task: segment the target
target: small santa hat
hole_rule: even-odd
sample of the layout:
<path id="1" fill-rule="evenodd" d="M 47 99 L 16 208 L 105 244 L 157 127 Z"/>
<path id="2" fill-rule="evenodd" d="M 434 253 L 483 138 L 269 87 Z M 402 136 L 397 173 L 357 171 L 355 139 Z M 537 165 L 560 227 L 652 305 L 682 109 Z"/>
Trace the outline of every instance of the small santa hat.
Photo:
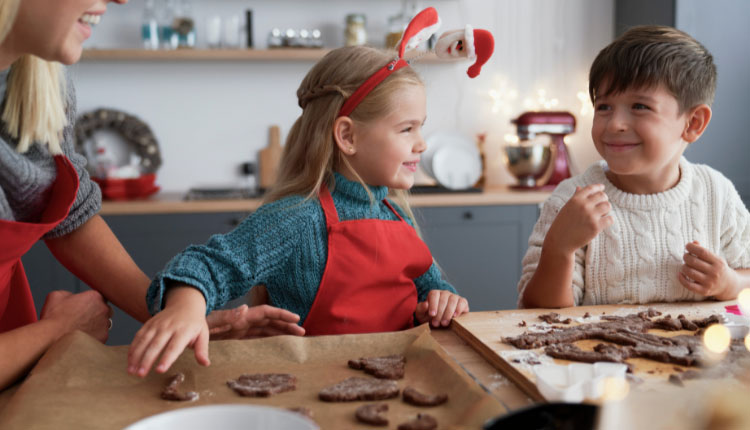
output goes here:
<path id="1" fill-rule="evenodd" d="M 482 29 L 474 29 L 468 24 L 465 30 L 465 39 L 468 58 L 476 61 L 473 65 L 469 67 L 467 73 L 470 78 L 474 78 L 479 75 L 482 67 L 489 59 L 494 51 L 494 39 L 492 35 L 489 31 Z"/>

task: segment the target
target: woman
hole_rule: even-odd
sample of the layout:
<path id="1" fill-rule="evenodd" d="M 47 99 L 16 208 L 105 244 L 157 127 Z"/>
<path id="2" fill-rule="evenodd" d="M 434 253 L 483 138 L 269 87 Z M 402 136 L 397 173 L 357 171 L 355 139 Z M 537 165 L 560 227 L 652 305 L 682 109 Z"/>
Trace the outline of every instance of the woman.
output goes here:
<path id="1" fill-rule="evenodd" d="M 101 194 L 84 169 L 85 159 L 73 151 L 72 130 L 75 119 L 75 96 L 63 73 L 61 64 L 72 64 L 80 59 L 83 43 L 89 36 L 110 2 L 124 4 L 128 0 L 0 0 L 0 95 L 2 99 L 0 125 L 0 270 L 0 352 L 13 350 L 14 354 L 0 354 L 0 389 L 4 388 L 26 373 L 55 340 L 73 330 L 81 330 L 103 342 L 107 337 L 112 311 L 104 299 L 111 302 L 142 322 L 150 317 L 146 307 L 145 296 L 150 280 L 136 265 L 97 212 L 101 205 Z M 38 321 L 30 290 L 20 259 L 38 239 L 44 239 L 51 252 L 62 264 L 95 290 L 77 294 L 63 291 L 52 292 L 47 298 Z M 243 307 L 210 315 L 208 319 L 213 332 L 232 337 L 285 333 L 303 334 L 304 330 L 295 324 L 299 317 L 291 313 L 267 306 L 250 308 Z"/>

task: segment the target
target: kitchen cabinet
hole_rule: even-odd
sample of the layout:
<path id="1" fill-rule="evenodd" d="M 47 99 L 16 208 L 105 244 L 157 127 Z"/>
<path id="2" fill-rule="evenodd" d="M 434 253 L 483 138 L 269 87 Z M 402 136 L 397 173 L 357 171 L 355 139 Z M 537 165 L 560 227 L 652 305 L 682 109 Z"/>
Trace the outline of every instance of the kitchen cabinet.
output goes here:
<path id="1" fill-rule="evenodd" d="M 219 213 L 143 215 L 120 215 L 104 217 L 112 230 L 139 267 L 151 278 L 162 269 L 169 259 L 192 243 L 204 243 L 212 234 L 228 232 L 248 214 L 243 212 Z M 37 311 L 40 311 L 47 294 L 53 290 L 61 289 L 73 292 L 84 292 L 88 287 L 57 262 L 43 242 L 38 242 L 22 259 L 32 290 Z M 114 307 L 113 325 L 107 345 L 129 344 L 141 324 L 119 309 Z"/>
<path id="2" fill-rule="evenodd" d="M 520 277 L 521 261 L 526 249 L 526 243 L 538 215 L 537 204 L 512 205 L 429 207 L 415 207 L 415 213 L 425 240 L 449 281 L 467 298 L 473 311 L 516 308 L 516 284 Z M 104 215 L 105 220 L 141 269 L 151 278 L 175 255 L 191 244 L 206 242 L 212 234 L 228 232 L 246 216 L 248 212 L 212 212 L 208 213 L 179 213 L 136 215 Z M 41 241 L 36 244 L 23 259 L 32 288 L 37 309 L 41 310 L 46 294 L 55 289 L 63 289 L 73 292 L 85 291 L 88 287 L 58 263 Z M 116 308 L 108 345 L 129 344 L 141 324 Z M 233 307 L 243 303 L 242 298 L 226 306 Z"/>
<path id="3" fill-rule="evenodd" d="M 538 205 L 499 205 L 493 206 L 441 207 L 423 207 L 413 209 L 424 239 L 447 280 L 453 284 L 461 295 L 468 299 L 471 311 L 481 311 L 516 308 L 517 298 L 517 284 L 521 274 L 521 262 L 527 247 L 527 242 L 538 216 Z"/>

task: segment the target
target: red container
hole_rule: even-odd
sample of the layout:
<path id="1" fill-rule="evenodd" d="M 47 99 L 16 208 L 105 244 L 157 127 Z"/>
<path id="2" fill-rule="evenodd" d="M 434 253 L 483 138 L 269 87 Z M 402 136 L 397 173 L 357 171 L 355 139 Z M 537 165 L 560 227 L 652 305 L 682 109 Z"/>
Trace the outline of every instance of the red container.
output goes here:
<path id="1" fill-rule="evenodd" d="M 136 178 L 128 178 L 124 179 L 116 178 L 101 178 L 91 177 L 101 188 L 103 198 L 110 200 L 133 200 L 147 197 L 157 192 L 160 188 L 155 183 L 155 173 L 149 173 Z"/>

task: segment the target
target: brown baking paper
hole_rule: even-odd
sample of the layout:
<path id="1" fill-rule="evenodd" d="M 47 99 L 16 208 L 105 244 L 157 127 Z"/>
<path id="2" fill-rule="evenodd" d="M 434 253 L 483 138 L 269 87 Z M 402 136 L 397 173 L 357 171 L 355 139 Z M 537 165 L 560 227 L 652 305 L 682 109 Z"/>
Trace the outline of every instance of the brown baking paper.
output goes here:
<path id="1" fill-rule="evenodd" d="M 461 370 L 432 337 L 426 325 L 402 332 L 354 335 L 307 337 L 281 336 L 250 340 L 214 341 L 210 343 L 210 367 L 202 367 L 196 363 L 192 350 L 186 350 L 166 375 L 152 373 L 143 380 L 126 373 L 127 346 L 109 347 L 78 331 L 59 340 L 43 357 L 7 403 L 0 416 L 0 429 L 120 429 L 148 416 L 185 407 L 223 403 L 267 405 L 282 408 L 304 406 L 313 411 L 315 422 L 323 429 L 368 429 L 372 427 L 359 424 L 354 417 L 355 408 L 367 402 L 328 403 L 320 401 L 316 395 L 321 389 L 351 376 L 370 376 L 346 366 L 348 359 L 401 353 L 406 356 L 406 376 L 398 382 L 401 389 L 409 385 L 430 394 L 446 392 L 451 396 L 445 405 L 427 408 L 408 405 L 399 398 L 386 400 L 391 429 L 425 411 L 439 420 L 439 428 L 480 428 L 487 419 L 506 412 L 499 402 L 485 392 Z M 236 378 L 242 373 L 291 373 L 297 377 L 297 390 L 263 398 L 246 398 L 238 396 L 226 384 L 227 380 Z M 180 389 L 200 392 L 200 399 L 192 402 L 165 401 L 159 397 L 167 379 L 177 371 L 184 372 L 186 378 Z"/>

